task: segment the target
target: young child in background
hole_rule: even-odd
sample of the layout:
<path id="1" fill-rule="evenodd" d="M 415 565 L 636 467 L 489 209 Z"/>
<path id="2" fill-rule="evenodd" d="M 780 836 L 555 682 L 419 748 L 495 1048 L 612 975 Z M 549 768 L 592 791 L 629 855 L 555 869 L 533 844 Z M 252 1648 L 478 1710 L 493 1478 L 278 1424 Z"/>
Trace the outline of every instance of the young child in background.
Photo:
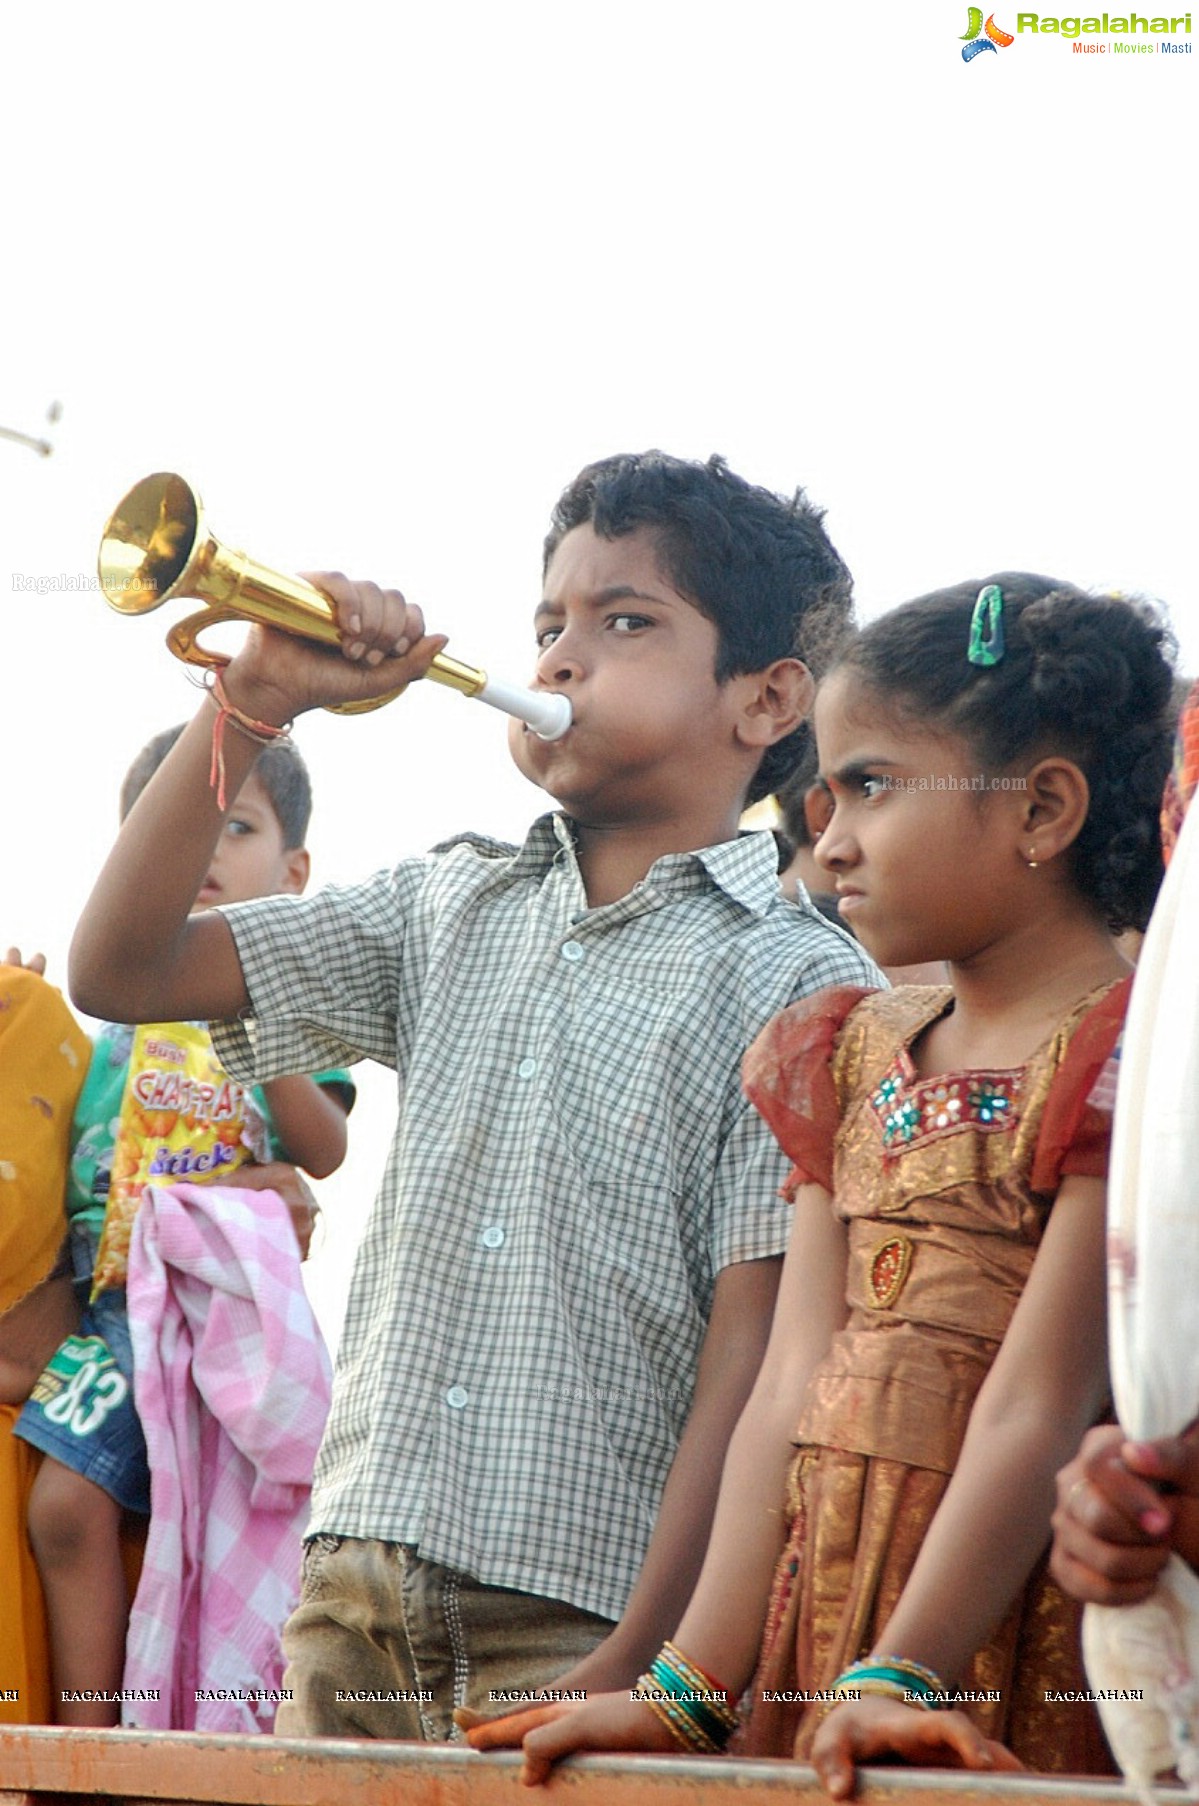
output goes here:
<path id="1" fill-rule="evenodd" d="M 1055 1471 L 1106 1401 L 1104 1176 L 1111 1125 L 1103 1094 L 1090 1095 L 1121 1025 L 1130 974 L 1111 937 L 1146 920 L 1162 873 L 1157 808 L 1169 755 L 1170 674 L 1160 626 L 1140 607 L 1033 576 L 1007 574 L 921 598 L 870 625 L 823 682 L 815 708 L 820 767 L 834 806 L 816 850 L 850 924 L 881 965 L 947 959 L 953 987 L 911 987 L 872 996 L 846 987 L 793 1006 L 766 1029 L 746 1057 L 746 1088 L 793 1162 L 794 1224 L 769 1351 L 730 1448 L 705 1569 L 677 1632 L 643 1682 L 653 1702 L 615 1695 L 471 1729 L 480 1749 L 524 1740 L 530 1780 L 570 1749 L 719 1749 L 734 1728 L 733 1706 L 753 1680 L 740 1750 L 810 1760 L 834 1795 L 852 1790 L 854 1761 L 886 1752 L 977 1767 L 1013 1765 L 999 1738 L 1033 1767 L 1111 1772 L 1091 1708 L 1047 1701 L 1046 1692 L 1083 1686 L 1074 1609 L 1044 1576 Z M 928 1710 L 961 1690 L 967 1710 Z M 681 1703 L 686 1686 L 728 1698 Z"/>
<path id="2" fill-rule="evenodd" d="M 150 1480 L 142 1431 L 135 1409 L 123 1263 L 138 1195 L 146 1180 L 169 1185 L 173 1178 L 243 1183 L 242 1162 L 291 1162 L 318 1178 L 335 1171 L 344 1156 L 352 1085 L 345 1072 L 279 1078 L 251 1094 L 222 1073 L 199 1024 L 162 1024 L 148 1034 L 109 1022 L 99 1029 L 73 1123 L 66 1200 L 73 1269 L 79 1284 L 90 1289 L 79 1334 L 68 1338 L 45 1369 L 19 1419 L 15 1434 L 45 1453 L 29 1502 L 28 1528 L 47 1602 L 57 1723 L 92 1726 L 118 1723 L 120 1706 L 107 1699 L 62 1700 L 62 1693 L 115 1693 L 121 1686 L 129 1603 L 120 1547 L 123 1513 L 149 1514 Z M 294 746 L 271 748 L 240 796 L 207 865 L 191 910 L 304 889 L 310 862 L 304 845 L 311 807 L 309 776 Z M 144 748 L 127 774 L 120 797 L 123 820 L 183 730 L 161 733 Z M 197 1160 L 196 1151 L 219 1121 L 214 1150 Z M 123 1186 L 121 1221 L 108 1209 L 118 1184 Z"/>
<path id="3" fill-rule="evenodd" d="M 740 1054 L 777 1006 L 831 982 L 874 982 L 866 955 L 808 908 L 783 902 L 772 836 L 737 832 L 745 802 L 772 792 L 802 752 L 813 664 L 850 628 L 850 578 L 808 503 L 755 488 L 723 467 L 647 453 L 589 466 L 560 498 L 546 545 L 535 684 L 570 698 L 574 725 L 553 744 L 515 724 L 509 742 L 519 770 L 559 801 L 518 848 L 467 835 L 349 889 L 184 918 L 221 817 L 209 783 L 214 718 L 239 725 L 224 738 L 230 795 L 272 735 L 305 708 L 381 694 L 423 674 L 441 643 L 398 593 L 322 576 L 342 630 L 344 655 L 257 630 L 224 674 L 225 704 L 203 709 L 128 822 L 79 928 L 73 958 L 77 996 L 104 1010 L 223 1017 L 216 1040 L 233 1069 L 264 1075 L 338 1052 L 395 1066 L 400 1108 L 389 1171 L 357 1259 L 314 1496 L 303 1597 L 283 1639 L 296 1701 L 279 1712 L 280 1733 L 445 1737 L 455 1705 L 572 1674 L 571 1686 L 632 1679 L 675 1620 L 706 1539 L 724 1447 L 761 1359 L 786 1229 L 776 1190 L 786 1165 L 739 1090 Z M 363 776 L 364 801 L 426 782 L 433 752 Z"/>
<path id="4" fill-rule="evenodd" d="M 830 888 L 828 878 L 816 862 L 813 849 L 830 812 L 828 793 L 818 778 L 816 748 L 813 740 L 806 751 L 801 764 L 779 789 L 775 797 L 780 817 L 780 884 L 786 897 L 795 898 L 801 884 L 814 905 L 831 920 L 840 923 L 836 897 Z"/>

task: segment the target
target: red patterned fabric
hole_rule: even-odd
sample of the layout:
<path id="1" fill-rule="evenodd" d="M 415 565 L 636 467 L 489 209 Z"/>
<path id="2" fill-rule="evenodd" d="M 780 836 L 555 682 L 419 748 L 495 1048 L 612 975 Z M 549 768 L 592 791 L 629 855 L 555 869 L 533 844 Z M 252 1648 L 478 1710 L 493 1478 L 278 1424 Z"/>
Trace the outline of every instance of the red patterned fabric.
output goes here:
<path id="1" fill-rule="evenodd" d="M 1093 1095 L 1120 1038 L 1132 984 L 1132 975 L 1107 991 L 1074 1029 L 1065 1055 L 1055 1075 L 1048 1094 L 1031 1175 L 1032 1190 L 1052 1195 L 1067 1175 L 1106 1178 L 1112 1126 L 1112 1110 L 1099 1107 Z"/>
<path id="2" fill-rule="evenodd" d="M 788 1008 L 772 1019 L 747 1051 L 741 1072 L 747 1095 L 794 1164 L 781 1194 L 793 1199 L 800 1183 L 814 1182 L 833 1190 L 833 1143 L 842 1113 L 831 1068 L 835 1042 L 848 1014 L 872 991 L 865 987 L 830 987 Z"/>

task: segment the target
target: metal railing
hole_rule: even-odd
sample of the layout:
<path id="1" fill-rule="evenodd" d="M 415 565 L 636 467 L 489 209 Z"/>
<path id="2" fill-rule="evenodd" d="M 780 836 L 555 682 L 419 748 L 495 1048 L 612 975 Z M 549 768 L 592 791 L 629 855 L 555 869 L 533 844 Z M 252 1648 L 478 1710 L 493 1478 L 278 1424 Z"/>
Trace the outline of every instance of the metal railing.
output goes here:
<path id="1" fill-rule="evenodd" d="M 566 1762 L 539 1793 L 520 1787 L 518 1754 L 482 1755 L 454 1746 L 379 1743 L 15 1727 L 0 1732 L 0 1806 L 62 1806 L 102 1800 L 114 1806 L 443 1806 L 545 1806 L 568 1801 L 574 1806 L 783 1806 L 829 1806 L 810 1769 L 792 1763 L 721 1758 L 591 1756 Z M 866 1806 L 1113 1806 L 1136 1798 L 1118 1783 L 1028 1775 L 999 1777 L 947 1771 L 876 1769 L 863 1771 L 858 1797 Z M 1180 1789 L 1161 1789 L 1163 1800 L 1181 1799 Z"/>

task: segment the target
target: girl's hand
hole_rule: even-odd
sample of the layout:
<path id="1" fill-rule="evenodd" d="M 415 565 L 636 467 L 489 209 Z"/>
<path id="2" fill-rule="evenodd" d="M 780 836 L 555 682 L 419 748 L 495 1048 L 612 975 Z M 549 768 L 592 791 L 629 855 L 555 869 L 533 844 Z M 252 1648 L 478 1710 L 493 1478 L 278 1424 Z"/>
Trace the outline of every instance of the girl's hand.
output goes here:
<path id="1" fill-rule="evenodd" d="M 455 1722 L 466 1732 L 471 1747 L 480 1751 L 523 1746 L 525 1760 L 520 1779 L 527 1787 L 544 1783 L 558 1759 L 576 1751 L 682 1753 L 669 1730 L 644 1703 L 630 1700 L 627 1693 L 597 1694 L 582 1704 L 561 1702 L 491 1720 L 461 1708 L 454 1713 Z"/>
<path id="2" fill-rule="evenodd" d="M 351 581 L 340 573 L 307 573 L 305 578 L 319 588 L 330 602 L 341 639 L 340 650 L 282 632 L 252 626 L 244 647 L 230 663 L 223 679 L 228 696 L 244 713 L 278 726 L 309 709 L 378 698 L 424 676 L 433 657 L 446 643 L 445 636 L 426 634 L 421 609 L 408 604 L 401 593 L 372 583 Z"/>
<path id="3" fill-rule="evenodd" d="M 963 1768 L 996 1771 L 1020 1770 L 1023 1765 L 1001 1744 L 985 1737 L 963 1711 L 931 1710 L 908 1706 L 900 1700 L 879 1696 L 867 1696 L 834 1707 L 821 1725 L 814 1740 L 811 1761 L 819 1779 L 834 1799 L 851 1798 L 855 1784 L 854 1765 L 876 1757 L 896 1756 L 916 1766 Z"/>

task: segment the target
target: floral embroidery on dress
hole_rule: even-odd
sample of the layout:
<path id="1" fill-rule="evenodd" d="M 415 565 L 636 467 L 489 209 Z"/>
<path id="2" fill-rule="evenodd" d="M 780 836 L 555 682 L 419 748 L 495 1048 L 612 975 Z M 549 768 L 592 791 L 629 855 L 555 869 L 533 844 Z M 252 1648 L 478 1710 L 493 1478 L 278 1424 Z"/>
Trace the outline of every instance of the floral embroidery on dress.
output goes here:
<path id="1" fill-rule="evenodd" d="M 923 1104 L 923 1116 L 928 1128 L 947 1128 L 957 1123 L 961 1119 L 962 1101 L 959 1082 L 953 1081 L 936 1085 L 928 1093 Z"/>
<path id="2" fill-rule="evenodd" d="M 1002 1132 L 1015 1126 L 1023 1083 L 1022 1070 L 965 1074 L 955 1077 L 937 1076 L 927 1080 L 918 1080 L 906 1049 L 902 1049 L 869 1099 L 887 1149 L 905 1147 L 967 1127 Z"/>
<path id="3" fill-rule="evenodd" d="M 912 1098 L 901 1098 L 899 1102 L 883 1114 L 883 1136 L 885 1144 L 889 1146 L 896 1141 L 911 1143 L 919 1130 L 921 1113 L 919 1105 Z"/>
<path id="4" fill-rule="evenodd" d="M 1018 1082 L 1009 1081 L 994 1082 L 978 1081 L 971 1088 L 968 1101 L 976 1121 L 983 1126 L 1006 1126 L 1009 1119 L 1013 1100 L 1019 1088 Z"/>

